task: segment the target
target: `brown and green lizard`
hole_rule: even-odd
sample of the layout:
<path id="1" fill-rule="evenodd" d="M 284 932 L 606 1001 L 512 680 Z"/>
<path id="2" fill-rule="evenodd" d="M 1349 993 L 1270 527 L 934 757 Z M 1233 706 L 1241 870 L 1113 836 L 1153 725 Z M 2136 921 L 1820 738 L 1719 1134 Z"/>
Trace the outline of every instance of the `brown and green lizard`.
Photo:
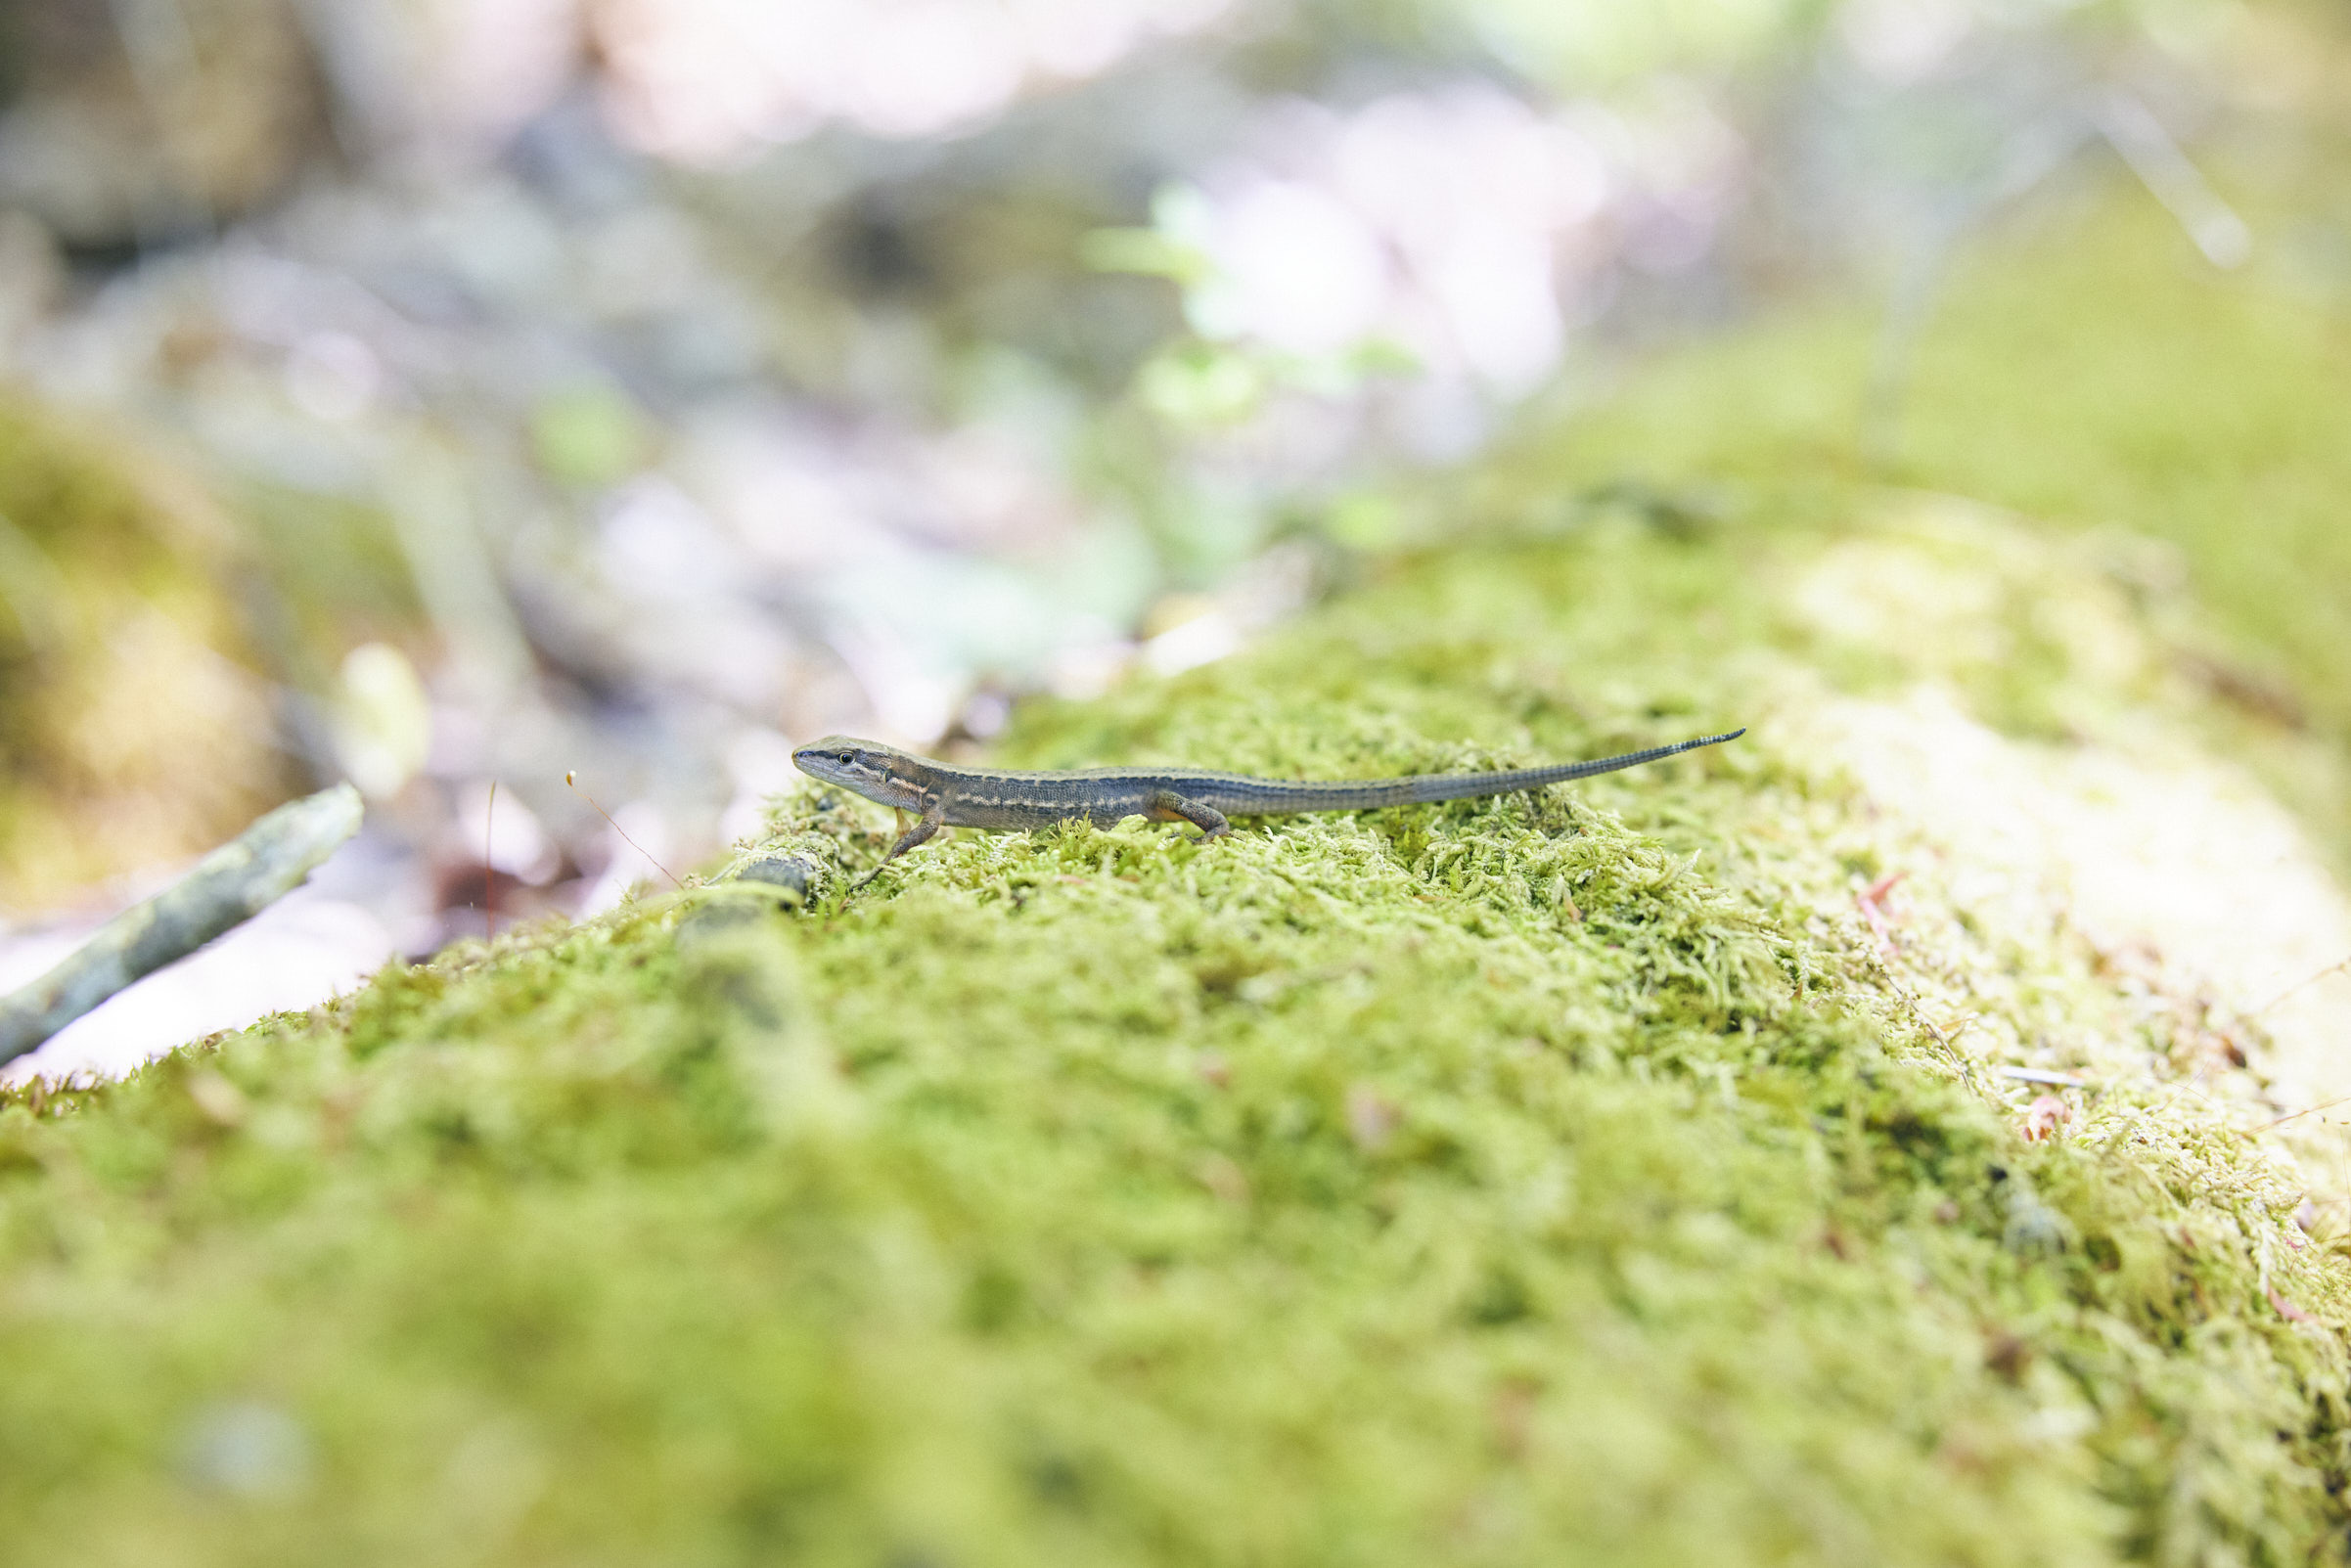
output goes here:
<path id="1" fill-rule="evenodd" d="M 862 886 L 893 859 L 928 840 L 944 825 L 1006 830 L 1033 829 L 1075 818 L 1106 824 L 1138 814 L 1158 822 L 1192 822 L 1209 839 L 1231 832 L 1227 817 L 1365 810 L 1510 793 L 1624 769 L 1740 738 L 1741 730 L 1602 759 L 1498 772 L 1423 775 L 1368 781 L 1285 781 L 1184 768 L 1107 768 L 1057 772 L 1012 771 L 960 766 L 911 754 L 874 741 L 835 736 L 796 749 L 792 759 L 801 771 L 896 810 L 920 814 L 877 867 L 855 885 Z"/>

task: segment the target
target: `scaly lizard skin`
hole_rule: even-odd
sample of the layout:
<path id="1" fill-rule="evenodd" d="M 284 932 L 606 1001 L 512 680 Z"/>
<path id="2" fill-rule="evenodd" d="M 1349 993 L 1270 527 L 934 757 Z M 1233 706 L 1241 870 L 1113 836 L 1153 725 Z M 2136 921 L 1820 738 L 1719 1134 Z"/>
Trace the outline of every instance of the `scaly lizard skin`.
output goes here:
<path id="1" fill-rule="evenodd" d="M 1385 780 L 1318 782 L 1270 780 L 1227 773 L 1176 768 L 1110 768 L 1057 772 L 1025 772 L 965 767 L 914 755 L 874 741 L 835 736 L 796 749 L 792 760 L 801 771 L 896 810 L 920 814 L 878 866 L 855 885 L 862 886 L 892 860 L 927 841 L 944 825 L 1003 830 L 1033 829 L 1074 818 L 1106 825 L 1136 814 L 1157 821 L 1193 823 L 1210 839 L 1231 831 L 1227 817 L 1363 810 L 1504 794 L 1620 770 L 1737 739 L 1741 730 L 1603 759 L 1499 772 L 1409 776 Z"/>

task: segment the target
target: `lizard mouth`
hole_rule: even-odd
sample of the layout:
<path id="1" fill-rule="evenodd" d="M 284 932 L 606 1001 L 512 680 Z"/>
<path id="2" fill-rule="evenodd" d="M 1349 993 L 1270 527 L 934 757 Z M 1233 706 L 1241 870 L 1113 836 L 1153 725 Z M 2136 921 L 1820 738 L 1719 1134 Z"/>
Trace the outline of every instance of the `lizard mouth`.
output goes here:
<path id="1" fill-rule="evenodd" d="M 792 755 L 793 765 L 803 773 L 830 783 L 847 783 L 849 770 L 835 753 L 821 744 L 813 744 L 795 749 Z"/>
<path id="2" fill-rule="evenodd" d="M 835 735 L 794 749 L 791 759 L 799 770 L 815 778 L 871 796 L 887 772 L 881 766 L 867 743 Z"/>

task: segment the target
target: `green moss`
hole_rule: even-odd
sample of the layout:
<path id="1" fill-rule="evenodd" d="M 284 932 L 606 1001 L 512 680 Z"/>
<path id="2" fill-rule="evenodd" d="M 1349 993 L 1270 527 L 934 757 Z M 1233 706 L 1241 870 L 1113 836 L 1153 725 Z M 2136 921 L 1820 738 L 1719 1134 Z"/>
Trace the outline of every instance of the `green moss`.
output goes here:
<path id="1" fill-rule="evenodd" d="M 1899 484 L 1970 497 L 2074 534 L 2127 530 L 2134 543 L 2107 562 L 2115 574 L 2156 591 L 2184 582 L 2202 614 L 2167 631 L 2171 661 L 2217 698 L 2202 720 L 2219 748 L 2242 754 L 2328 839 L 2338 870 L 2351 864 L 2351 529 L 2342 524 L 2351 462 L 2341 410 L 2351 406 L 2351 291 L 2338 263 L 2351 224 L 2337 195 L 2350 151 L 2320 146 L 2297 160 L 2275 155 L 2230 192 L 2255 225 L 2254 262 L 2235 273 L 2209 267 L 2167 213 L 2137 188 L 2110 190 L 2048 233 L 1968 236 L 1902 381 L 1894 452 L 1876 464 L 1864 458 L 1865 404 L 1883 300 L 1787 314 L 1645 370 L 1603 408 L 1560 430 L 1544 425 L 1477 483 L 1478 509 L 1515 528 L 1633 506 L 1692 506 L 1740 525 L 1842 521 L 1868 512 L 1874 486 Z"/>
<path id="2" fill-rule="evenodd" d="M 2291 1229 L 2292 1171 L 2159 1083 L 2116 1084 L 2060 1140 L 2025 1142 L 2014 1090 L 1921 1022 L 1941 1002 L 1889 976 L 1848 914 L 1856 867 L 1902 850 L 1901 829 L 1856 822 L 1849 784 L 1786 734 L 1792 685 L 1825 656 L 1780 593 L 1826 546 L 1789 533 L 1689 540 L 1622 522 L 1555 542 L 1404 562 L 1259 650 L 1173 682 L 1026 713 L 1008 754 L 1045 764 L 1160 755 L 1283 774 L 1393 772 L 1588 753 L 1754 719 L 1744 742 L 1543 797 L 1258 825 L 1208 847 L 1159 827 L 951 837 L 850 900 L 825 875 L 797 917 L 720 885 L 397 970 L 317 1016 L 280 1019 L 111 1087 L 0 1110 L 0 1485 L 19 1559 L 241 1561 L 1102 1562 L 2303 1561 L 2341 1538 L 2344 1269 Z M 2062 945 L 2006 957 L 2029 984 L 1979 1006 L 2144 1044 L 2132 998 Z M 783 804 L 781 848 L 826 868 L 878 855 L 885 814 L 811 790 Z M 2127 700 L 2129 683 L 2056 651 L 2043 674 L 2075 708 Z"/>
<path id="3" fill-rule="evenodd" d="M 1630 390 L 1619 412 L 1397 504 L 1496 522 L 1475 549 L 1356 560 L 1350 590 L 1250 651 L 1174 680 L 1020 711 L 1003 759 L 1044 766 L 1166 759 L 1289 776 L 1363 776 L 1591 755 L 1747 723 L 1744 740 L 1537 797 L 1255 824 L 1212 845 L 1160 826 L 946 836 L 847 894 L 890 837 L 886 813 L 811 787 L 782 799 L 764 854 L 815 868 L 804 900 L 730 880 L 390 970 L 330 1009 L 276 1019 L 101 1090 L 13 1097 L 0 1111 L 0 1554 L 24 1561 L 965 1564 L 1694 1562 L 2282 1564 L 2343 1559 L 2351 1277 L 2338 1232 L 2295 1220 L 2315 1183 L 2280 1140 L 2261 1020 L 2172 985 L 2033 885 L 1983 877 L 1959 830 L 1866 788 L 1837 724 L 1924 702 L 2028 764 L 2109 755 L 2152 776 L 2225 747 L 2283 778 L 2339 778 L 2328 720 L 2283 731 L 2184 662 L 2234 611 L 2193 531 L 2125 453 L 2081 460 L 2111 481 L 2095 518 L 2055 493 L 2098 426 L 2053 413 L 2013 426 L 2012 482 L 1928 469 L 2005 412 L 1934 413 L 1940 348 L 1922 363 L 1913 479 L 2172 535 L 2189 573 L 2142 537 L 2051 529 L 1859 472 L 1838 408 L 1867 335 L 1813 320 L 1708 350 Z M 2251 460 L 2210 458 L 2208 501 L 2264 549 Z M 1855 894 L 1901 871 L 1907 904 L 1881 940 Z M 2298 677 L 2330 657 L 2317 633 L 2261 644 Z M 2312 477 L 2337 460 L 2296 440 L 2275 458 Z M 2201 349 L 2137 374 L 2202 378 Z M 2044 1096 L 2015 1067 L 2088 1084 Z"/>

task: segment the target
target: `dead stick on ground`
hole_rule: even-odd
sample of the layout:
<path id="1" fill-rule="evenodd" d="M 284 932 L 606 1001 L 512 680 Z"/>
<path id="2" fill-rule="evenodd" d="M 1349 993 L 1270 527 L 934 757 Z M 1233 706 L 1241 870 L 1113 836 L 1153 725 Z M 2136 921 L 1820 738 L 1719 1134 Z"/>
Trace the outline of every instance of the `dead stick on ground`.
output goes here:
<path id="1" fill-rule="evenodd" d="M 270 811 L 237 839 L 208 855 L 172 886 L 115 918 L 42 977 L 0 1000 L 0 1063 L 30 1052 L 69 1023 L 144 976 L 190 954 L 253 916 L 296 886 L 358 829 L 362 814 L 361 796 L 345 784 Z"/>

